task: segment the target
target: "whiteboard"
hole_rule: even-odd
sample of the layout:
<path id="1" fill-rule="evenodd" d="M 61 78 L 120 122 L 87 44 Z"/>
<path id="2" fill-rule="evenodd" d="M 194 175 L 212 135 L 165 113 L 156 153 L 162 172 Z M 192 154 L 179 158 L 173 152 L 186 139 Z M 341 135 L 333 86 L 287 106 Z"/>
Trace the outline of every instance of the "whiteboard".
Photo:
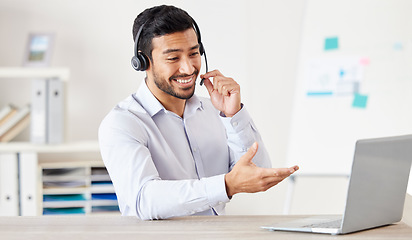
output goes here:
<path id="1" fill-rule="evenodd" d="M 353 158 L 355 143 L 357 139 L 408 134 L 412 134 L 412 30 L 412 1 L 404 0 L 347 0 L 343 1 L 331 0 L 307 0 L 305 10 L 302 31 L 298 71 L 287 157 L 288 164 L 299 164 L 301 174 L 349 174 Z M 350 75 L 349 84 L 343 86 L 340 78 Z M 342 65 L 345 70 L 332 75 Z"/>

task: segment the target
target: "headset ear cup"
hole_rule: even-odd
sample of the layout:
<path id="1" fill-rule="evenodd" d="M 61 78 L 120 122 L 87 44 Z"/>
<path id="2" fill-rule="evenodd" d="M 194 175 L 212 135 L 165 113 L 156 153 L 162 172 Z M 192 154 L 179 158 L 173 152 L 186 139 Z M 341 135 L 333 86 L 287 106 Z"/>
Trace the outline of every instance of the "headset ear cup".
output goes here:
<path id="1" fill-rule="evenodd" d="M 135 69 L 137 71 L 139 71 L 140 64 L 138 58 L 135 56 L 133 56 L 131 60 L 131 64 L 134 70 Z"/>
<path id="2" fill-rule="evenodd" d="M 140 52 L 136 55 L 138 56 L 133 56 L 131 60 L 131 64 L 133 68 L 137 71 L 144 71 L 148 68 L 149 64 L 149 61 L 147 57 L 142 53 Z"/>
<path id="3" fill-rule="evenodd" d="M 139 60 L 140 65 L 139 70 L 142 71 L 146 71 L 149 66 L 149 61 L 147 57 L 144 53 L 140 52 L 139 52 L 137 57 Z"/>

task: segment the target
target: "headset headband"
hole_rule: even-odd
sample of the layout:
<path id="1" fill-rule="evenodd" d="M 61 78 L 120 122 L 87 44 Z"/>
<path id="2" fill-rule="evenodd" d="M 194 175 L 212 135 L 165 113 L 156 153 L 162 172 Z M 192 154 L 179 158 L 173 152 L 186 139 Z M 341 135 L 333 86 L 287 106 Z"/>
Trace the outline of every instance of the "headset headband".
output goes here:
<path id="1" fill-rule="evenodd" d="M 142 24 L 139 29 L 136 35 L 135 42 L 134 51 L 136 57 L 138 54 L 138 45 L 140 37 L 140 35 L 142 31 L 144 26 L 145 26 L 146 22 Z"/>
<path id="2" fill-rule="evenodd" d="M 149 61 L 147 57 L 143 52 L 139 53 L 139 46 L 140 36 L 147 21 L 141 25 L 137 33 L 135 38 L 134 51 L 134 55 L 131 60 L 132 66 L 135 70 L 139 71 L 143 71 L 147 69 L 148 67 Z M 205 50 L 203 45 L 201 41 L 201 35 L 200 30 L 195 20 L 191 17 L 192 21 L 192 25 L 196 33 L 198 41 L 200 55 L 204 55 L 205 59 L 206 68 L 206 72 L 208 72 L 208 65 Z M 202 85 L 204 79 L 202 79 L 200 84 Z"/>

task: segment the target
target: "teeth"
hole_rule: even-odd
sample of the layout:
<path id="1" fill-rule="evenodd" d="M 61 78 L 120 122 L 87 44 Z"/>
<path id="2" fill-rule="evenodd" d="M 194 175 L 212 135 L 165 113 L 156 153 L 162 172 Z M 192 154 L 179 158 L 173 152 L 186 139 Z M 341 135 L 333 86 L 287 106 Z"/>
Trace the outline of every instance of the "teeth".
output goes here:
<path id="1" fill-rule="evenodd" d="M 175 80 L 179 83 L 189 83 L 192 79 L 185 80 L 183 79 L 177 79 Z"/>

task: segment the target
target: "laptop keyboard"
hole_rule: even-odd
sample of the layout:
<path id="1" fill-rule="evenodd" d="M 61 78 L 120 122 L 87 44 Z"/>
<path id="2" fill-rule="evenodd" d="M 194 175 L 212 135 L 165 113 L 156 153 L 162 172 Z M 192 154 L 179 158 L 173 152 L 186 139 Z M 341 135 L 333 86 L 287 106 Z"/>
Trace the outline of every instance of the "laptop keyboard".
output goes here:
<path id="1" fill-rule="evenodd" d="M 340 228 L 341 226 L 342 220 L 340 219 L 336 220 L 334 220 L 332 221 L 319 223 L 303 226 L 303 228 Z"/>

